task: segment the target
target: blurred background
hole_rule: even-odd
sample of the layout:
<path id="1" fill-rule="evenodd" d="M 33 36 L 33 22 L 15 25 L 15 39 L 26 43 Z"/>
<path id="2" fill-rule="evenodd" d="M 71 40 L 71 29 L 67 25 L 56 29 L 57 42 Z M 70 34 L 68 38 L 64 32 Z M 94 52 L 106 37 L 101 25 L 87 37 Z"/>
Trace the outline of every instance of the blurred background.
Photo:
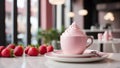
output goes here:
<path id="1" fill-rule="evenodd" d="M 97 33 L 103 33 L 105 29 L 111 29 L 113 33 L 114 37 L 119 38 L 120 36 L 120 0 L 0 0 L 0 24 L 1 22 L 0 27 L 1 27 L 0 32 L 0 45 L 6 45 L 10 43 L 23 44 L 27 44 L 25 45 L 32 44 L 40 44 L 42 40 L 38 40 L 38 34 L 39 28 L 43 29 L 44 30 L 54 29 L 58 31 L 59 32 L 61 32 L 63 27 L 66 28 L 72 23 L 74 22 L 78 23 L 78 24 L 82 30 L 83 29 L 86 33 L 86 34 L 94 36 L 94 38 L 97 38 Z M 54 38 L 53 40 L 55 40 Z"/>

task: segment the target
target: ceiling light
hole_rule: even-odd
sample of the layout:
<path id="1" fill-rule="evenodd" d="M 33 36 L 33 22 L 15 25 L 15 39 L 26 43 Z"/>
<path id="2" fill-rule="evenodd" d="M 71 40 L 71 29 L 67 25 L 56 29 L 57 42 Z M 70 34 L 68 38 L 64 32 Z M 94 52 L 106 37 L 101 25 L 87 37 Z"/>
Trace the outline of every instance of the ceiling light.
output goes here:
<path id="1" fill-rule="evenodd" d="M 61 5 L 65 3 L 65 0 L 49 0 L 49 3 L 53 5 Z"/>
<path id="2" fill-rule="evenodd" d="M 84 16 L 88 14 L 88 11 L 86 9 L 82 9 L 78 11 L 78 14 L 82 16 Z"/>

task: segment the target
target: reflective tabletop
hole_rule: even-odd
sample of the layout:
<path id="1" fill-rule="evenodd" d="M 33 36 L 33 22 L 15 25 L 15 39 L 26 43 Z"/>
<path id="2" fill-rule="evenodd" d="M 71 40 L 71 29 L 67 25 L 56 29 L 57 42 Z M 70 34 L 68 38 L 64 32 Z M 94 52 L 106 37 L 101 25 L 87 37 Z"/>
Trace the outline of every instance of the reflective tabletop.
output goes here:
<path id="1" fill-rule="evenodd" d="M 118 53 L 110 53 L 109 57 L 107 57 L 109 58 L 102 61 L 97 62 L 83 63 L 72 63 L 58 62 L 51 60 L 48 59 L 43 56 L 32 57 L 28 56 L 27 57 L 25 56 L 21 57 L 7 58 L 0 58 L 0 68 L 120 68 L 120 54 Z"/>

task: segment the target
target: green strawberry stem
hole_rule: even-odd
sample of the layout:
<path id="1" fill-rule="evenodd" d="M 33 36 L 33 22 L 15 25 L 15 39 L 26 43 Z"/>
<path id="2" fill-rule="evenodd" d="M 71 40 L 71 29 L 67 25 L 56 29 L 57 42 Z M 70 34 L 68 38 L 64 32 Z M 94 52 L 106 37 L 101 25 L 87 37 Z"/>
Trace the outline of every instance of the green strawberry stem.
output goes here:
<path id="1" fill-rule="evenodd" d="M 10 57 L 15 57 L 14 52 L 13 54 L 13 49 L 10 49 Z"/>
<path id="2" fill-rule="evenodd" d="M 40 45 L 38 44 L 36 46 L 38 49 Z"/>

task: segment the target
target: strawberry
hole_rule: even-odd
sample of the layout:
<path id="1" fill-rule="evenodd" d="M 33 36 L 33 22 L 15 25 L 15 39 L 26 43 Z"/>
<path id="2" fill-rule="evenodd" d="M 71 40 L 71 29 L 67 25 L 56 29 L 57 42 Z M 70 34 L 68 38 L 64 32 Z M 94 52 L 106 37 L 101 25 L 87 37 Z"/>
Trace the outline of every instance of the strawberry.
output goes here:
<path id="1" fill-rule="evenodd" d="M 54 50 L 53 46 L 49 45 L 51 46 L 47 46 L 47 52 L 50 52 Z"/>
<path id="2" fill-rule="evenodd" d="M 4 46 L 0 46 L 0 52 L 6 47 Z"/>
<path id="3" fill-rule="evenodd" d="M 27 46 L 25 49 L 25 54 L 27 54 L 29 49 L 30 49 L 31 46 Z"/>
<path id="4" fill-rule="evenodd" d="M 6 49 L 3 49 L 1 53 L 2 57 L 12 57 L 13 55 L 13 50 L 9 48 L 4 48 Z"/>
<path id="5" fill-rule="evenodd" d="M 33 47 L 30 47 L 28 51 L 28 55 L 31 56 L 38 56 L 39 52 L 38 52 L 37 48 Z"/>
<path id="6" fill-rule="evenodd" d="M 39 53 L 42 55 L 46 53 L 47 51 L 47 50 L 46 46 L 42 45 L 37 49 L 39 49 Z"/>
<path id="7" fill-rule="evenodd" d="M 2 56 L 1 53 L 2 51 L 5 47 L 6 46 L 0 46 L 0 56 Z"/>
<path id="8" fill-rule="evenodd" d="M 23 51 L 24 51 L 23 47 L 19 45 L 20 46 L 16 46 L 14 50 L 14 55 L 17 56 L 22 56 L 23 55 Z"/>
<path id="9" fill-rule="evenodd" d="M 16 45 L 14 44 L 10 44 L 6 47 L 9 48 L 14 49 Z"/>

